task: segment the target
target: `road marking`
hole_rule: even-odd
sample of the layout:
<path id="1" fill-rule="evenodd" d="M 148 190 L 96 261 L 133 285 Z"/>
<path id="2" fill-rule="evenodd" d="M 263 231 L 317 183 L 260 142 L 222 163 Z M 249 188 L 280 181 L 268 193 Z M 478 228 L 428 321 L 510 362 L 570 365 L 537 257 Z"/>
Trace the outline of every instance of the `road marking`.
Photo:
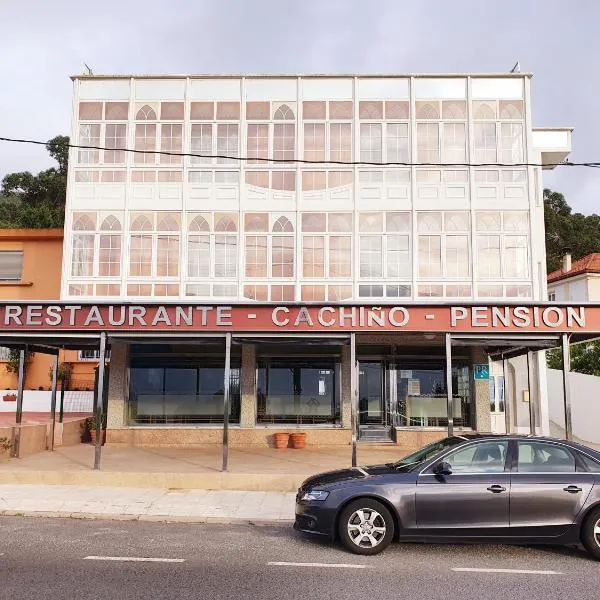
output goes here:
<path id="1" fill-rule="evenodd" d="M 284 566 L 305 567 L 328 568 L 339 568 L 358 569 L 375 568 L 369 565 L 352 564 L 342 563 L 309 563 L 287 562 L 268 562 L 267 565 L 270 566 Z"/>
<path id="2" fill-rule="evenodd" d="M 84 557 L 84 560 L 109 561 L 128 562 L 152 562 L 175 563 L 181 563 L 185 562 L 185 559 L 173 558 L 141 557 L 109 556 L 92 556 L 94 555 Z"/>
<path id="3" fill-rule="evenodd" d="M 564 573 L 548 570 L 536 570 L 514 569 L 481 568 L 452 568 L 452 571 L 459 572 L 495 573 L 520 574 L 558 575 L 560 575 Z"/>

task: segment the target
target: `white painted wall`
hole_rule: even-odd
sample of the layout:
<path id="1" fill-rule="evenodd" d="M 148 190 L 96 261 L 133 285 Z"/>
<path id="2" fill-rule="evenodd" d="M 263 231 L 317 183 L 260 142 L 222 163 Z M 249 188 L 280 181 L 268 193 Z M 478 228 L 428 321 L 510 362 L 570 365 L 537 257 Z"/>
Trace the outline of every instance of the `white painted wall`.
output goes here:
<path id="1" fill-rule="evenodd" d="M 77 391 L 66 391 L 64 401 L 64 413 L 77 413 L 92 412 L 93 404 L 93 392 Z M 51 392 L 47 391 L 25 390 L 23 400 L 23 412 L 50 412 Z M 16 401 L 5 402 L 2 397 L 7 394 L 16 394 L 16 390 L 5 390 L 0 393 L 0 412 L 16 412 Z M 57 395 L 57 413 L 60 405 L 60 392 Z"/>
<path id="2" fill-rule="evenodd" d="M 580 442 L 593 447 L 600 448 L 600 377 L 571 372 L 570 377 L 571 407 L 573 438 Z M 550 435 L 564 437 L 564 404 L 562 371 L 558 370 L 548 369 L 547 373 L 550 422 Z"/>

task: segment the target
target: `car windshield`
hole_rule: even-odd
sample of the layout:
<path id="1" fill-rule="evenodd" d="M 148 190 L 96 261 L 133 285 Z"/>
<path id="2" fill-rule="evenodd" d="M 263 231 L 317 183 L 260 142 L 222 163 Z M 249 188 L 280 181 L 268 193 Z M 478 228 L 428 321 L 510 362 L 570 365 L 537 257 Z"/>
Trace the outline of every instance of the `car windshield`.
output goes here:
<path id="1" fill-rule="evenodd" d="M 441 453 L 446 450 L 465 441 L 464 438 L 452 436 L 429 444 L 413 453 L 408 455 L 396 462 L 392 463 L 394 467 L 403 469 L 404 470 L 411 470 L 410 468 Z"/>

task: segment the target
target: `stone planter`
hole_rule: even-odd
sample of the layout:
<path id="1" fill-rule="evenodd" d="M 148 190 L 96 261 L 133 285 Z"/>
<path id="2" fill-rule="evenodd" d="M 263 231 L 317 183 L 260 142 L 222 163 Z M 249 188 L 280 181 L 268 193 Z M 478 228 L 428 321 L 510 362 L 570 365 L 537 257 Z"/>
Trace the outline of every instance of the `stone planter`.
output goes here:
<path id="1" fill-rule="evenodd" d="M 96 445 L 96 431 L 97 430 L 93 429 L 89 431 L 92 445 Z M 102 430 L 101 446 L 102 445 L 104 445 L 106 441 L 106 430 Z"/>

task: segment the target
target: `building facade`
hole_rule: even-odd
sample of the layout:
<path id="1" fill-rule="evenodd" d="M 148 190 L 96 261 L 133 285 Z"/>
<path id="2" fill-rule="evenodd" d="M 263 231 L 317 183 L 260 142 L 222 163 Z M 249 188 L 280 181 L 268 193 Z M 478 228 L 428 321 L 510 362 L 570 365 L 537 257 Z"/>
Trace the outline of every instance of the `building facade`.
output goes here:
<path id="1" fill-rule="evenodd" d="M 568 252 L 563 258 L 562 268 L 553 272 L 548 275 L 548 300 L 554 302 L 600 302 L 600 253 L 592 253 L 574 262 Z"/>
<path id="2" fill-rule="evenodd" d="M 546 285 L 541 166 L 551 168 L 570 151 L 570 130 L 532 128 L 529 74 L 502 75 L 320 76 L 74 77 L 73 142 L 80 147 L 71 150 L 61 295 L 64 301 L 165 302 L 218 304 L 265 303 L 389 304 L 530 302 L 546 299 Z M 253 433 L 239 439 L 263 439 L 259 426 L 310 426 L 325 439 L 347 440 L 350 429 L 347 347 L 342 344 L 298 340 L 281 333 L 276 340 L 256 337 L 235 344 L 232 356 L 232 422 Z M 222 421 L 222 348 L 209 342 L 194 345 L 113 343 L 109 389 L 109 442 L 149 436 L 150 426 L 211 424 Z M 364 439 L 373 431 L 438 431 L 447 423 L 445 399 L 446 378 L 443 346 L 435 335 L 363 336 L 360 348 L 360 423 Z M 473 377 L 472 364 L 488 361 L 485 352 L 470 349 L 457 354 L 452 376 L 460 410 L 454 417 L 458 427 L 490 429 L 489 394 Z"/>
<path id="3" fill-rule="evenodd" d="M 60 294 L 63 242 L 63 229 L 0 229 L 0 301 L 16 301 L 59 300 Z M 72 387 L 83 389 L 93 389 L 94 381 L 94 370 L 97 365 L 97 359 L 91 353 L 68 351 L 61 352 L 60 361 L 72 365 L 70 370 Z M 38 353 L 33 355 L 27 365 L 25 387 L 30 390 L 50 390 L 51 380 L 50 372 L 52 361 L 50 356 Z M 0 347 L 0 390 L 15 390 L 17 383 L 17 374 L 8 370 L 11 354 L 8 348 Z"/>

